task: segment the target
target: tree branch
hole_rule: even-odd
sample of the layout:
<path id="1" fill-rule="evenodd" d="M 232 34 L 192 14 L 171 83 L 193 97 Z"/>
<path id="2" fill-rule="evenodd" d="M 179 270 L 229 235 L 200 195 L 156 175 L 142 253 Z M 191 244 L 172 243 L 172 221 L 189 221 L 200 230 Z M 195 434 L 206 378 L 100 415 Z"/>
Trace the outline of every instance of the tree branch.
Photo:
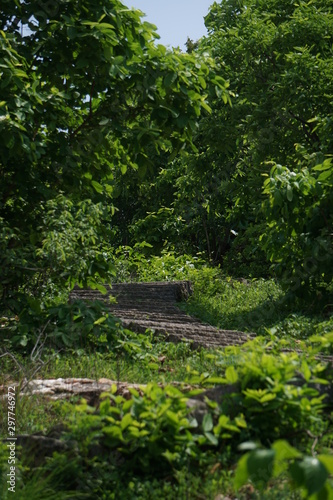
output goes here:
<path id="1" fill-rule="evenodd" d="M 320 143 L 320 140 L 318 136 L 314 131 L 313 128 L 313 124 L 309 123 L 300 117 L 296 115 L 291 111 L 289 110 L 288 112 L 291 116 L 302 124 L 302 127 L 304 131 L 311 143 L 316 143 L 316 142 Z"/>

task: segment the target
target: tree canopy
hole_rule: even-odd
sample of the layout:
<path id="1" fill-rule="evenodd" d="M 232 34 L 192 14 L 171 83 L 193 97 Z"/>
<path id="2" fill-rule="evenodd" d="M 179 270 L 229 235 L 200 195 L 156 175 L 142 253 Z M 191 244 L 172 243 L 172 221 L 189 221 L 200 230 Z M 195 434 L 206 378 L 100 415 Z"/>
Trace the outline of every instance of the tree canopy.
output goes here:
<path id="1" fill-rule="evenodd" d="M 148 150 L 173 154 L 191 142 L 201 111 L 210 111 L 206 98 L 216 87 L 226 93 L 223 78 L 215 74 L 212 61 L 202 57 L 169 51 L 163 46 L 154 43 L 157 37 L 154 26 L 142 21 L 138 11 L 128 9 L 119 0 L 99 1 L 6 1 L 2 3 L 0 18 L 1 81 L 0 96 L 0 173 L 1 266 L 3 271 L 0 285 L 2 298 L 8 307 L 16 308 L 18 291 L 34 292 L 51 282 L 92 284 L 95 278 L 106 278 L 113 269 L 107 251 L 112 243 L 112 225 L 114 176 L 129 169 L 143 173 L 153 166 Z"/>
<path id="2" fill-rule="evenodd" d="M 211 47 L 213 56 L 220 61 L 223 75 L 230 80 L 230 87 L 235 95 L 232 109 L 219 111 L 221 132 L 225 137 L 221 164 L 228 162 L 237 185 L 234 201 L 243 222 L 245 211 L 252 212 L 256 224 L 263 220 L 265 227 L 260 228 L 263 247 L 276 272 L 295 290 L 312 281 L 329 283 L 332 279 L 332 168 L 330 158 L 332 154 L 333 68 L 332 50 L 333 14 L 331 2 L 243 1 L 216 2 L 206 18 L 209 35 L 202 45 Z M 205 136 L 208 140 L 214 137 L 211 126 Z M 262 209 L 258 210 L 262 199 Z"/>
<path id="3" fill-rule="evenodd" d="M 48 296 L 48 288 L 78 284 L 96 286 L 114 273 L 111 253 L 115 245 L 148 241 L 157 252 L 165 245 L 183 252 L 205 252 L 208 258 L 242 274 L 266 275 L 272 272 L 295 290 L 332 282 L 332 98 L 333 94 L 332 9 L 330 2 L 263 2 L 227 0 L 213 4 L 205 20 L 209 34 L 184 53 L 159 46 L 155 27 L 141 20 L 139 11 L 127 8 L 119 1 L 3 1 L 0 16 L 1 83 L 0 90 L 0 168 L 1 294 L 3 307 L 19 311 L 27 297 Z"/>
<path id="4" fill-rule="evenodd" d="M 271 271 L 290 288 L 300 293 L 312 286 L 331 282 L 332 256 L 332 112 L 333 108 L 332 7 L 330 2 L 268 2 L 226 0 L 214 3 L 205 20 L 209 35 L 200 40 L 196 53 L 209 53 L 218 65 L 220 73 L 230 84 L 231 106 L 225 104 L 226 94 L 210 95 L 211 114 L 202 117 L 195 138 L 197 150 L 174 162 L 162 163 L 159 176 L 142 188 L 144 196 L 134 215 L 133 226 L 136 238 L 139 218 L 142 238 L 154 243 L 158 221 L 165 231 L 160 231 L 159 237 L 175 243 L 180 250 L 204 251 L 209 258 L 240 274 L 265 275 Z M 145 207 L 147 218 L 141 215 L 142 202 Z M 147 197 L 153 209 L 149 210 Z"/>

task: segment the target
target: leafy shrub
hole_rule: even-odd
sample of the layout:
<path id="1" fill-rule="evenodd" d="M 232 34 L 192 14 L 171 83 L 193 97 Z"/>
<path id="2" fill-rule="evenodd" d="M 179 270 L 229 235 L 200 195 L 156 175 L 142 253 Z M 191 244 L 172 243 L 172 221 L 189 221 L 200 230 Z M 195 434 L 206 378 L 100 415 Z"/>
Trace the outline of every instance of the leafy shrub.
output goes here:
<path id="1" fill-rule="evenodd" d="M 163 250 L 160 256 L 154 255 L 149 255 L 149 249 L 152 247 L 147 242 L 137 243 L 134 247 L 123 246 L 118 248 L 114 253 L 114 258 L 117 270 L 116 279 L 118 281 L 166 281 L 191 279 L 194 275 L 196 269 L 200 269 L 207 266 L 204 260 L 199 256 L 194 257 L 189 255 L 178 255 L 172 251 Z"/>
<path id="2" fill-rule="evenodd" d="M 74 409 L 66 438 L 76 443 L 77 449 L 74 459 L 78 473 L 73 477 L 69 487 L 79 487 L 84 491 L 96 492 L 100 490 L 101 480 L 104 485 L 107 477 L 109 484 L 118 484 L 126 478 L 127 482 L 133 478 L 143 476 L 153 478 L 164 477 L 170 474 L 170 470 L 178 470 L 189 465 L 190 459 L 197 456 L 198 451 L 197 436 L 192 432 L 197 426 L 197 422 L 189 417 L 189 410 L 186 405 L 187 397 L 174 387 L 168 386 L 163 389 L 154 384 L 148 384 L 141 395 L 135 389 L 130 389 L 131 399 L 115 395 L 116 387 L 114 386 L 112 392 L 103 394 L 98 412 L 83 402 Z M 60 457 L 56 457 L 50 463 L 51 470 L 59 467 Z"/>
<path id="3" fill-rule="evenodd" d="M 292 442 L 297 442 L 297 458 L 302 469 L 302 453 L 309 451 L 308 435 L 317 436 L 327 431 L 328 422 L 323 411 L 325 404 L 324 396 L 320 396 L 316 384 L 328 384 L 332 378 L 325 365 L 314 358 L 320 347 L 308 351 L 308 359 L 294 352 L 283 353 L 284 342 L 271 342 L 269 352 L 262 343 L 261 338 L 240 347 L 232 347 L 212 352 L 204 351 L 200 354 L 210 363 L 210 373 L 195 372 L 188 367 L 188 383 L 210 388 L 221 395 L 210 400 L 204 398 L 206 404 L 204 414 L 199 414 L 187 404 L 188 398 L 201 393 L 200 389 L 184 392 L 172 386 L 161 387 L 156 384 L 149 384 L 138 391 L 130 388 L 130 399 L 116 394 L 117 387 L 113 386 L 112 391 L 102 394 L 99 409 L 92 408 L 84 401 L 74 407 L 70 405 L 65 406 L 67 430 L 63 438 L 70 444 L 70 451 L 65 454 L 56 455 L 43 466 L 46 476 L 50 476 L 50 486 L 66 491 L 73 490 L 100 498 L 108 498 L 105 491 L 126 491 L 129 499 L 146 491 L 147 485 L 143 486 L 142 482 L 157 481 L 167 478 L 174 484 L 182 471 L 204 477 L 208 468 L 233 463 L 238 455 L 237 445 L 249 441 L 256 441 L 250 452 L 270 446 L 273 440 L 287 439 Z M 236 484 L 242 484 L 252 479 L 256 487 L 263 487 L 272 476 L 273 453 L 258 451 L 253 460 L 264 467 L 268 459 L 267 480 L 254 475 L 252 464 L 242 473 L 236 473 Z M 314 338 L 314 342 L 320 343 L 320 338 Z M 300 482 L 298 486 L 303 487 L 305 483 Z"/>
<path id="4" fill-rule="evenodd" d="M 117 350 L 122 351 L 134 357 L 148 356 L 147 351 L 150 345 L 150 335 L 138 335 L 123 327 L 120 321 L 110 313 L 107 304 L 101 301 L 88 301 L 76 300 L 71 303 L 61 304 L 41 311 L 38 301 L 29 300 L 29 307 L 25 308 L 19 316 L 10 320 L 6 318 L 0 333 L 6 347 L 32 352 L 31 359 L 38 357 L 44 346 L 58 349 L 63 347 L 79 349 L 93 347 L 102 351 Z"/>
<path id="5" fill-rule="evenodd" d="M 326 403 L 326 395 L 320 395 L 317 384 L 322 384 L 328 386 L 332 377 L 332 372 L 327 371 L 325 363 L 319 363 L 314 357 L 316 350 L 310 355 L 308 360 L 294 352 L 281 352 L 281 347 L 270 353 L 259 338 L 241 347 L 229 347 L 223 352 L 205 354 L 211 361 L 218 376 L 206 376 L 204 384 L 233 384 L 233 391 L 229 394 L 224 394 L 221 398 L 220 411 L 231 419 L 244 415 L 247 430 L 242 433 L 242 438 L 258 439 L 265 445 L 269 444 L 272 440 L 284 438 L 297 440 L 299 444 L 306 441 L 307 431 L 317 432 L 325 427 L 324 421 L 325 417 L 322 413 Z M 198 374 L 190 374 L 189 381 L 196 383 L 203 382 Z"/>
<path id="6" fill-rule="evenodd" d="M 295 294 L 302 295 L 313 286 L 329 285 L 333 279 L 332 268 L 333 257 L 332 246 L 332 209 L 333 165 L 330 159 L 325 159 L 323 163 L 315 166 L 311 169 L 302 166 L 294 170 L 275 164 L 264 184 L 264 193 L 268 196 L 263 205 L 263 209 L 267 219 L 267 225 L 265 233 L 261 237 L 267 254 L 274 266 L 275 272 L 282 276 L 282 282 Z"/>

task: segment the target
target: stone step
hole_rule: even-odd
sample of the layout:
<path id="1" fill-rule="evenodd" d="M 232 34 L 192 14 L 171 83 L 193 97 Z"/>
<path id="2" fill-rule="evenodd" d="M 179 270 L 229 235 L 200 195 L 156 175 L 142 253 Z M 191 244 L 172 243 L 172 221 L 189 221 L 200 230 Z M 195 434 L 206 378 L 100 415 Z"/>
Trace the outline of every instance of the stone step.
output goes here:
<path id="1" fill-rule="evenodd" d="M 110 312 L 120 320 L 125 328 L 141 333 L 151 330 L 171 341 L 178 342 L 184 340 L 192 342 L 194 346 L 215 347 L 222 347 L 241 344 L 252 338 L 255 334 L 247 334 L 237 331 L 220 330 L 210 325 L 202 323 L 197 319 L 190 316 L 177 307 L 177 302 L 187 299 L 193 291 L 190 281 L 176 281 L 174 282 L 119 283 L 106 286 L 107 294 L 103 295 L 97 290 L 85 290 L 75 287 L 70 296 L 71 301 L 76 299 L 87 300 L 102 300 L 108 305 Z M 116 303 L 110 301 L 110 295 L 116 299 Z"/>
<path id="2" fill-rule="evenodd" d="M 111 295 L 119 299 L 123 299 L 141 301 L 152 299 L 162 301 L 179 301 L 188 298 L 191 293 L 191 286 L 189 281 L 178 281 L 174 282 L 161 282 L 127 283 L 119 283 L 104 286 L 108 290 L 106 295 L 101 294 L 101 292 L 97 290 L 83 290 L 76 286 L 71 293 L 71 297 L 84 298 L 92 297 L 93 298 L 106 299 L 110 295 Z"/>

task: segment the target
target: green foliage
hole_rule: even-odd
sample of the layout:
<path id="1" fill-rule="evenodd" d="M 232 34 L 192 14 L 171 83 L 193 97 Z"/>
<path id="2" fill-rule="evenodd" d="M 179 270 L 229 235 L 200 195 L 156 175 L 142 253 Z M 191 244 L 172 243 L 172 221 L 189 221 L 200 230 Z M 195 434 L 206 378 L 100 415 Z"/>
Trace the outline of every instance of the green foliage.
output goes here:
<path id="1" fill-rule="evenodd" d="M 148 351 L 151 346 L 149 335 L 137 335 L 122 326 L 119 320 L 110 313 L 107 305 L 101 301 L 87 301 L 77 300 L 71 303 L 60 304 L 42 311 L 38 301 L 29 300 L 28 306 L 21 311 L 20 316 L 9 322 L 7 318 L 1 329 L 1 336 L 7 349 L 21 350 L 26 353 L 32 351 L 31 359 L 40 361 L 40 356 L 45 346 L 50 349 L 73 348 L 79 350 L 92 348 L 106 352 L 115 350 L 134 358 L 152 360 Z"/>
<path id="2" fill-rule="evenodd" d="M 84 498 L 80 492 L 63 491 L 57 483 L 57 479 L 56 474 L 50 474 L 46 475 L 44 469 L 35 470 L 33 474 L 29 476 L 29 468 L 21 465 L 18 460 L 15 467 L 15 486 L 14 497 L 20 500 L 24 500 L 27 498 L 34 498 L 37 500 L 70 500 L 74 494 L 76 498 Z M 13 491 L 9 491 L 8 486 L 8 449 L 6 445 L 1 442 L 0 445 L 0 491 L 2 500 L 8 500 L 13 497 Z"/>
<path id="3" fill-rule="evenodd" d="M 330 159 L 332 152 L 331 115 L 332 85 L 332 36 L 332 5 L 324 0 L 321 4 L 286 2 L 235 2 L 231 0 L 213 5 L 206 19 L 209 35 L 201 43 L 200 51 L 209 50 L 220 63 L 223 76 L 230 79 L 230 90 L 233 95 L 232 108 L 224 106 L 221 100 L 215 98 L 211 101 L 212 115 L 201 119 L 197 142 L 198 152 L 183 160 L 175 185 L 183 186 L 176 193 L 173 205 L 176 214 L 182 217 L 206 245 L 207 254 L 214 259 L 224 256 L 223 262 L 234 275 L 253 276 L 267 275 L 268 269 L 263 252 L 275 264 L 273 270 L 294 293 L 304 296 L 304 289 L 311 292 L 314 286 L 327 285 L 332 281 L 330 260 L 332 255 L 332 170 Z M 276 167 L 263 187 L 263 176 L 268 176 L 272 162 Z"/>
<path id="4" fill-rule="evenodd" d="M 269 481 L 289 471 L 298 488 L 309 487 L 310 476 L 315 475 L 317 483 L 311 480 L 312 488 L 317 484 L 315 492 L 322 488 L 328 475 L 324 470 L 331 472 L 330 456 L 319 455 L 320 464 L 313 472 L 304 453 L 307 433 L 314 435 L 325 427 L 324 422 L 322 397 L 318 397 L 317 390 L 309 387 L 324 373 L 325 367 L 312 358 L 307 362 L 296 354 L 292 353 L 277 356 L 276 352 L 266 353 L 257 342 L 248 344 L 245 349 L 229 348 L 225 352 L 205 353 L 211 364 L 220 367 L 220 376 L 213 378 L 206 374 L 189 373 L 191 383 L 198 383 L 198 377 L 205 386 L 215 384 L 233 384 L 233 392 L 227 391 L 218 403 L 206 399 L 207 408 L 200 425 L 186 404 L 189 397 L 201 391 L 184 391 L 169 385 L 162 387 L 150 383 L 138 391 L 130 388 L 130 399 L 117 395 L 115 385 L 110 392 L 102 394 L 98 410 L 87 405 L 84 401 L 74 407 L 66 406 L 66 423 L 68 430 L 64 438 L 72 443 L 71 451 L 67 456 L 56 454 L 45 467 L 57 481 L 57 487 L 98 495 L 105 491 L 105 485 L 115 492 L 125 482 L 133 481 L 133 489 L 139 480 L 156 480 L 171 476 L 176 480 L 179 474 L 186 468 L 189 474 L 200 471 L 215 464 L 236 459 L 237 444 L 253 440 L 262 440 L 266 445 L 276 438 L 271 451 L 254 444 L 240 446 L 244 450 L 251 450 L 241 459 L 235 478 L 235 487 L 239 487 L 250 479 L 256 487 L 264 489 Z M 297 434 L 297 450 L 283 440 L 293 432 Z M 300 373 L 304 378 L 304 384 L 297 386 L 290 384 Z M 234 364 L 225 365 L 232 355 Z M 295 473 L 290 466 L 291 462 L 296 464 Z M 304 481 L 297 467 L 306 475 Z"/>
<path id="5" fill-rule="evenodd" d="M 136 482 L 142 477 L 158 479 L 170 473 L 170 466 L 175 473 L 187 466 L 191 457 L 195 457 L 197 436 L 189 432 L 197 426 L 196 420 L 187 418 L 189 411 L 186 405 L 186 397 L 176 388 L 168 386 L 163 389 L 151 383 L 139 393 L 131 389 L 131 400 L 105 392 L 97 413 L 84 402 L 71 410 L 72 416 L 66 438 L 76 443 L 72 453 L 66 458 L 62 455 L 56 454 L 44 468 L 55 477 L 59 488 L 76 489 L 81 492 L 99 497 L 106 491 L 114 491 L 120 489 L 120 485 L 130 480 Z M 117 391 L 115 386 L 112 392 Z"/>
<path id="6" fill-rule="evenodd" d="M 186 310 L 204 321 L 224 329 L 234 329 L 265 334 L 265 327 L 282 320 L 284 307 L 282 289 L 272 280 L 265 280 L 261 279 L 248 281 L 243 279 L 238 280 L 226 275 L 219 268 L 206 267 L 193 275 L 193 285 L 194 293 L 186 304 Z"/>
<path id="7" fill-rule="evenodd" d="M 161 249 L 170 242 L 176 241 L 179 237 L 183 236 L 185 219 L 184 221 L 181 216 L 175 216 L 173 208 L 162 207 L 156 212 L 148 212 L 147 216 L 143 219 L 140 219 L 135 222 L 130 229 L 132 238 L 136 241 L 145 241 L 153 247 L 155 251 Z"/>
<path id="8" fill-rule="evenodd" d="M 210 261 L 222 263 L 234 277 L 269 277 L 273 271 L 300 294 L 321 282 L 330 283 L 329 262 L 332 244 L 332 194 L 329 161 L 332 150 L 332 31 L 333 16 L 331 3 L 324 0 L 319 3 L 276 1 L 267 2 L 227 0 L 215 3 L 205 19 L 209 34 L 192 53 L 209 54 L 214 57 L 222 77 L 228 80 L 232 106 L 226 106 L 226 94 L 218 92 L 208 97 L 212 113 L 201 117 L 195 136 L 196 151 L 187 150 L 172 162 L 165 156 L 158 157 L 150 152 L 157 169 L 150 176 L 131 185 L 129 179 L 118 182 L 119 199 L 125 207 L 117 222 L 120 237 L 125 244 L 145 240 L 152 245 L 155 252 L 160 252 L 162 245 L 182 253 L 204 252 Z M 262 185 L 272 165 L 286 165 L 290 178 L 285 175 L 275 185 L 272 180 Z M 320 262 L 310 252 L 320 251 L 320 258 L 328 253 L 327 263 L 323 258 Z M 269 270 L 269 261 L 279 265 Z"/>
<path id="9" fill-rule="evenodd" d="M 238 498 L 249 497 L 243 486 L 254 485 L 253 498 L 275 498 L 332 498 L 332 423 L 330 392 L 333 372 L 326 362 L 315 359 L 320 352 L 332 353 L 332 312 L 323 293 L 332 291 L 332 148 L 333 14 L 331 2 L 322 0 L 316 2 L 232 0 L 214 3 L 206 19 L 208 36 L 195 45 L 189 39 L 187 55 L 158 45 L 154 26 L 141 21 L 140 12 L 128 9 L 118 0 L 95 0 L 47 2 L 2 0 L 0 16 L 0 311 L 1 368 L 14 379 L 36 375 L 108 377 L 149 383 L 142 391 L 131 390 L 129 399 L 116 394 L 116 387 L 104 395 L 97 409 L 82 404 L 53 407 L 18 396 L 17 409 L 23 431 L 46 430 L 61 417 L 68 426 L 64 439 L 71 444 L 68 452 L 55 455 L 37 468 L 23 456 L 17 471 L 17 498 L 214 498 L 222 493 L 231 496 L 232 467 L 243 450 L 234 479 Z M 77 283 L 104 291 L 103 283 L 114 281 L 162 281 L 191 279 L 194 293 L 187 305 L 180 306 L 217 327 L 259 332 L 265 336 L 238 348 L 192 351 L 190 345 L 159 343 L 151 331 L 139 336 L 123 328 L 104 303 L 67 302 L 69 290 Z M 188 409 L 188 398 L 205 389 L 222 396 L 213 401 L 201 395 L 204 412 Z M 5 498 L 6 450 L 0 442 L 0 495 Z M 310 298 L 306 305 L 286 294 L 275 280 L 263 280 L 274 273 L 293 295 Z M 173 379 L 200 387 L 193 391 L 165 383 Z M 201 256 L 224 267 L 212 268 Z M 305 353 L 284 350 L 296 346 Z M 282 490 L 274 487 L 282 480 Z"/>
<path id="10" fill-rule="evenodd" d="M 333 494 L 333 490 L 331 485 L 327 479 L 329 475 L 333 475 L 333 461 L 331 455 L 319 455 L 318 457 L 304 456 L 286 441 L 282 440 L 278 440 L 272 444 L 271 449 L 264 449 L 260 448 L 254 443 L 244 443 L 240 449 L 252 449 L 242 457 L 239 462 L 235 477 L 235 488 L 238 489 L 249 480 L 261 489 L 265 489 L 270 479 L 279 476 L 283 473 L 288 473 L 290 481 L 296 488 L 300 488 L 304 494 L 304 498 L 318 499 L 325 498 L 332 498 Z"/>
<path id="11" fill-rule="evenodd" d="M 26 283 L 22 284 L 14 293 L 9 288 L 3 291 L 3 307 L 10 308 L 10 312 L 21 315 L 23 307 L 34 302 L 35 308 L 52 305 L 57 296 L 63 294 L 61 285 L 73 286 L 76 282 L 82 285 L 96 287 L 95 280 L 103 278 L 109 280 L 114 273 L 114 266 L 106 257 L 110 251 L 110 246 L 107 241 L 112 235 L 110 224 L 105 222 L 111 215 L 111 210 L 101 204 L 94 204 L 88 199 L 75 204 L 63 195 L 59 195 L 54 199 L 46 202 L 35 208 L 32 216 L 39 220 L 41 225 L 31 229 L 30 240 L 32 241 L 23 248 L 13 247 L 10 242 L 19 241 L 21 237 L 17 228 L 5 230 L 2 225 L 3 237 L 1 241 L 2 259 L 4 270 L 2 275 L 3 283 L 19 283 L 23 276 L 30 276 Z M 35 242 L 40 240 L 40 247 L 36 249 Z"/>
<path id="12" fill-rule="evenodd" d="M 1 177 L 0 204 L 1 267 L 6 269 L 0 280 L 1 308 L 16 312 L 19 306 L 14 303 L 20 292 L 37 297 L 41 295 L 40 283 L 71 287 L 76 280 L 90 285 L 108 279 L 113 270 L 108 254 L 114 233 L 110 225 L 114 210 L 112 201 L 115 176 L 129 169 L 143 173 L 152 166 L 149 154 L 152 148 L 156 153 L 175 154 L 186 144 L 190 144 L 201 112 L 208 112 L 207 97 L 218 88 L 222 93 L 226 92 L 223 78 L 215 74 L 213 60 L 199 56 L 170 51 L 153 41 L 158 37 L 153 26 L 140 20 L 140 11 L 126 9 L 119 0 L 108 1 L 56 2 L 52 5 L 29 1 L 22 3 L 4 0 L 0 15 L 0 53 L 2 62 L 0 96 L 0 173 Z"/>
<path id="13" fill-rule="evenodd" d="M 333 278 L 332 271 L 332 205 L 333 169 L 331 161 L 327 159 L 322 164 L 314 166 L 311 170 L 305 167 L 293 171 L 279 165 L 274 165 L 271 171 L 270 176 L 264 183 L 264 193 L 269 196 L 263 206 L 269 224 L 265 233 L 262 237 L 265 248 L 276 270 L 284 279 L 290 290 L 299 293 L 310 285 L 330 284 Z"/>
<path id="14" fill-rule="evenodd" d="M 320 334 L 332 330 L 331 309 L 326 304 L 326 299 L 320 300 L 320 295 L 315 296 L 305 303 L 299 300 L 292 300 L 289 294 L 284 292 L 280 285 L 274 280 L 234 278 L 218 267 L 212 266 L 205 262 L 200 254 L 194 257 L 188 254 L 178 255 L 173 251 L 163 250 L 160 256 L 150 254 L 150 246 L 143 242 L 132 247 L 124 246 L 118 248 L 113 254 L 113 260 L 117 270 L 115 278 L 118 281 L 145 281 L 178 280 L 188 279 L 192 282 L 193 294 L 186 303 L 179 306 L 205 322 L 223 329 L 227 329 L 254 332 L 261 335 L 282 338 L 293 342 L 293 347 L 298 343 L 316 333 Z"/>
<path id="15" fill-rule="evenodd" d="M 211 102 L 212 114 L 201 119 L 196 144 L 199 151 L 183 159 L 174 183 L 183 187 L 176 191 L 172 206 L 191 228 L 191 245 L 205 244 L 207 255 L 214 260 L 224 260 L 231 272 L 239 276 L 240 268 L 244 277 L 268 275 L 268 268 L 263 249 L 267 254 L 267 258 L 278 257 L 281 268 L 288 266 L 285 279 L 297 276 L 297 280 L 307 285 L 311 284 L 303 275 L 314 275 L 312 282 L 320 282 L 324 263 L 308 265 L 315 270 L 304 271 L 304 263 L 309 257 L 311 245 L 327 249 L 330 256 L 332 225 L 330 177 L 325 166 L 319 181 L 318 171 L 310 172 L 318 181 L 315 188 L 305 195 L 302 187 L 295 188 L 293 201 L 290 186 L 283 200 L 276 200 L 270 211 L 268 202 L 261 211 L 261 203 L 267 198 L 263 191 L 263 176 L 269 173 L 270 163 L 286 165 L 289 171 L 301 176 L 306 167 L 311 168 L 324 162 L 332 153 L 332 34 L 333 16 L 331 2 L 305 3 L 272 1 L 268 3 L 249 0 L 242 2 L 229 1 L 215 2 L 205 20 L 209 35 L 200 42 L 199 51 L 209 51 L 220 64 L 221 75 L 229 80 L 233 107 L 225 106 L 222 99 L 214 97 Z M 259 240 L 259 235 L 268 233 L 269 244 L 263 246 Z M 295 218 L 305 216 L 303 227 L 296 227 Z M 291 242 L 286 233 L 294 230 L 298 233 Z M 290 243 L 297 249 L 296 259 L 293 250 L 286 256 Z M 279 237 L 285 240 L 281 243 L 273 234 L 276 228 Z M 326 268 L 325 282 L 329 282 L 329 272 Z M 279 253 L 280 246 L 286 254 Z M 187 227 L 183 236 L 188 237 Z M 298 209 L 292 209 L 298 202 Z"/>
<path id="16" fill-rule="evenodd" d="M 275 338 L 283 338 L 294 346 L 317 332 L 324 335 L 332 330 L 332 320 L 330 306 L 325 305 L 326 299 L 320 301 L 320 295 L 312 296 L 311 301 L 291 300 L 289 293 L 285 293 L 280 285 L 275 280 L 255 279 L 236 279 L 217 267 L 204 265 L 185 272 L 187 277 L 192 281 L 193 289 L 193 294 L 186 303 L 181 305 L 188 313 L 197 317 L 203 321 L 223 329 L 236 330 L 256 333 L 267 337 L 271 335 Z"/>
<path id="17" fill-rule="evenodd" d="M 68 422 L 69 430 L 65 438 L 77 443 L 78 448 L 76 458 L 79 462 L 76 467 L 82 471 L 72 480 L 71 487 L 75 487 L 77 483 L 83 482 L 87 487 L 91 487 L 85 476 L 91 465 L 91 453 L 98 448 L 98 454 L 95 458 L 95 467 L 105 468 L 106 464 L 105 460 L 109 457 L 108 469 L 111 482 L 126 477 L 127 479 L 141 476 L 158 478 L 170 473 L 170 467 L 174 474 L 186 466 L 189 472 L 199 464 L 209 463 L 212 458 L 213 449 L 246 426 L 246 422 L 241 417 L 232 419 L 222 414 L 215 424 L 212 415 L 207 412 L 200 427 L 193 415 L 189 415 L 190 409 L 185 405 L 192 392 L 185 394 L 170 384 L 162 388 L 153 383 L 139 389 L 140 393 L 134 389 L 129 389 L 131 394 L 130 399 L 115 394 L 117 389 L 115 385 L 110 393 L 104 393 L 97 412 L 84 402 L 72 409 L 72 417 Z M 58 457 L 55 458 L 51 468 L 58 466 Z"/>
<path id="18" fill-rule="evenodd" d="M 313 445 L 308 436 L 316 437 L 329 431 L 324 397 L 319 395 L 316 384 L 326 385 L 332 383 L 332 372 L 322 363 L 315 359 L 318 349 L 308 350 L 306 356 L 291 352 L 283 353 L 284 342 L 271 343 L 266 348 L 260 339 L 240 347 L 232 347 L 213 352 L 203 351 L 197 355 L 210 372 L 195 371 L 189 367 L 185 387 L 168 385 L 161 386 L 150 383 L 138 391 L 130 388 L 130 398 L 116 395 L 116 386 L 108 393 L 103 394 L 97 410 L 82 402 L 77 406 L 63 405 L 63 419 L 68 430 L 64 438 L 72 444 L 67 454 L 55 454 L 42 468 L 49 488 L 60 492 L 73 490 L 100 498 L 107 491 L 120 491 L 131 482 L 133 490 L 139 492 L 136 488 L 146 488 L 140 482 L 157 482 L 166 478 L 172 482 L 174 488 L 180 487 L 182 474 L 187 469 L 189 489 L 192 482 L 192 474 L 202 477 L 206 489 L 217 475 L 210 478 L 207 470 L 233 463 L 238 458 L 236 445 L 252 440 L 269 446 L 273 440 L 280 440 L 269 450 L 264 450 L 258 445 L 242 445 L 241 449 L 250 450 L 241 460 L 235 478 L 235 485 L 239 487 L 251 480 L 256 487 L 263 489 L 271 482 L 290 471 L 297 488 L 308 488 L 310 483 L 322 487 L 324 481 L 323 466 L 330 473 L 331 457 L 320 451 L 318 458 L 322 466 L 308 469 L 307 454 Z M 221 397 L 213 401 L 204 398 L 207 406 L 204 414 L 191 413 L 187 405 L 188 397 L 199 394 L 200 390 L 189 391 L 188 383 L 209 387 L 219 384 L 212 391 L 220 391 Z M 187 351 L 182 346 L 172 346 L 179 358 L 186 364 Z M 36 477 L 36 485 L 43 484 L 31 463 L 30 477 Z M 278 498 L 292 498 L 290 489 L 286 489 Z M 298 444 L 296 451 L 284 441 L 279 445 L 282 439 Z M 224 489 L 230 484 L 231 475 L 224 477 Z M 59 419 L 59 408 L 52 411 L 53 417 Z M 30 410 L 31 418 L 38 418 L 34 411 Z M 295 462 L 295 474 L 290 465 Z M 312 478 L 318 475 L 316 484 Z"/>
<path id="19" fill-rule="evenodd" d="M 109 280 L 115 271 L 114 266 L 108 261 L 107 256 L 110 251 L 110 246 L 107 242 L 112 238 L 112 230 L 108 221 L 112 215 L 112 210 L 108 207 L 104 207 L 102 203 L 94 204 L 88 199 L 84 201 L 78 202 L 76 206 L 69 200 L 60 195 L 55 200 L 50 200 L 45 204 L 43 220 L 43 225 L 46 230 L 41 241 L 41 248 L 36 250 L 36 256 L 47 263 L 43 267 L 63 270 L 58 279 L 66 280 L 72 287 L 76 283 L 82 286 L 93 285 L 91 277 L 101 276 Z"/>
<path id="20" fill-rule="evenodd" d="M 76 408 L 82 412 L 82 420 L 78 423 L 76 418 L 80 418 L 80 413 L 75 415 L 75 421 L 72 430 L 75 437 L 80 428 L 100 425 L 100 431 L 103 436 L 103 442 L 106 447 L 112 449 L 117 449 L 124 457 L 123 469 L 127 472 L 135 475 L 139 472 L 143 472 L 153 475 L 157 475 L 169 468 L 169 464 L 181 466 L 187 463 L 187 457 L 195 454 L 195 439 L 189 431 L 197 426 L 197 422 L 187 418 L 189 411 L 186 406 L 186 398 L 176 387 L 168 386 L 162 389 L 155 385 L 149 384 L 143 391 L 145 396 L 140 396 L 136 390 L 130 389 L 132 397 L 129 401 L 120 396 L 112 396 L 115 406 L 111 406 L 109 396 L 100 403 L 99 414 L 99 424 L 96 417 L 87 415 L 87 406 Z M 88 439 L 92 439 L 91 433 Z"/>
<path id="21" fill-rule="evenodd" d="M 151 245 L 144 242 L 135 244 L 134 247 L 126 246 L 122 246 L 116 249 L 113 253 L 117 271 L 116 280 L 121 282 L 132 281 L 167 281 L 192 279 L 195 275 L 195 270 L 207 267 L 207 265 L 200 255 L 194 256 L 184 254 L 180 255 L 173 251 L 163 250 L 160 256 L 156 255 L 149 255 Z"/>
<path id="22" fill-rule="evenodd" d="M 282 353 L 283 342 L 275 347 L 273 343 L 263 347 L 261 339 L 257 339 L 240 348 L 236 347 L 227 347 L 224 352 L 205 354 L 214 368 L 215 375 L 211 376 L 208 372 L 205 377 L 196 372 L 190 372 L 189 382 L 205 384 L 230 384 L 234 386 L 231 394 L 224 394 L 221 403 L 221 412 L 237 422 L 239 418 L 244 418 L 246 423 L 239 438 L 247 438 L 256 439 L 266 444 L 274 439 L 283 438 L 289 439 L 297 435 L 299 446 L 304 440 L 306 431 L 311 429 L 315 432 L 322 427 L 323 423 L 322 411 L 325 405 L 325 395 L 320 396 L 318 391 L 312 384 L 317 383 L 328 384 L 332 375 L 325 372 L 325 364 L 318 363 L 314 358 L 314 352 L 308 351 L 311 357 L 307 360 L 295 353 Z M 277 350 L 270 353 L 267 346 Z"/>

